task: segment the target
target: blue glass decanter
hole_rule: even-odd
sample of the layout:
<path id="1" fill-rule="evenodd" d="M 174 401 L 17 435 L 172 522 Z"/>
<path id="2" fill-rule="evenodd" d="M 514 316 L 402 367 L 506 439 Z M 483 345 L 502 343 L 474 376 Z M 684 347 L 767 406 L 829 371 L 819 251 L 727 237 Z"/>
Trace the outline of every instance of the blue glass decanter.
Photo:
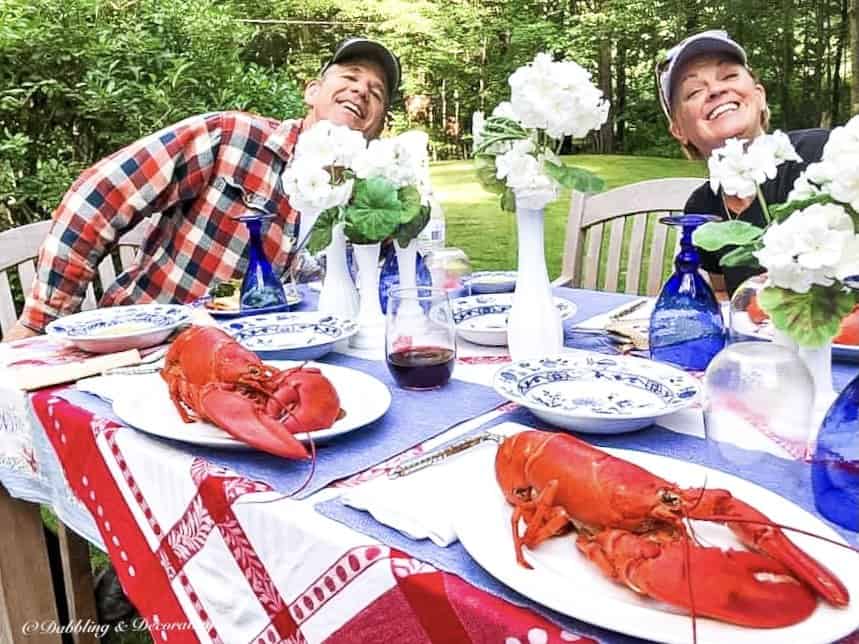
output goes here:
<path id="1" fill-rule="evenodd" d="M 821 425 L 812 462 L 812 486 L 817 509 L 824 517 L 845 528 L 859 532 L 859 376 L 857 376 L 843 390 L 829 409 Z"/>
<path id="2" fill-rule="evenodd" d="M 716 354 L 724 348 L 726 340 L 726 332 L 719 304 L 710 286 L 699 272 L 700 260 L 698 252 L 692 242 L 692 234 L 697 227 L 709 221 L 715 221 L 719 218 L 713 215 L 685 214 L 660 218 L 661 223 L 682 227 L 680 250 L 674 261 L 675 271 L 662 288 L 651 317 L 649 332 L 650 355 L 652 359 L 673 364 L 684 369 L 698 371 L 704 370 Z"/>
<path id="3" fill-rule="evenodd" d="M 393 242 L 382 246 L 382 254 L 384 258 L 379 281 L 379 294 L 381 307 L 383 312 L 387 312 L 387 302 L 390 289 L 399 285 L 400 276 L 397 255 Z M 416 286 L 432 286 L 432 280 L 430 272 L 425 262 L 422 254 L 418 251 L 416 255 L 416 267 L 415 271 Z"/>
<path id="4" fill-rule="evenodd" d="M 275 216 L 267 213 L 249 213 L 236 218 L 247 226 L 249 233 L 248 256 L 248 263 L 242 282 L 240 294 L 240 306 L 242 310 L 253 310 L 253 312 L 273 312 L 288 309 L 286 294 L 283 285 L 265 255 L 263 247 L 261 233 L 262 223 Z"/>

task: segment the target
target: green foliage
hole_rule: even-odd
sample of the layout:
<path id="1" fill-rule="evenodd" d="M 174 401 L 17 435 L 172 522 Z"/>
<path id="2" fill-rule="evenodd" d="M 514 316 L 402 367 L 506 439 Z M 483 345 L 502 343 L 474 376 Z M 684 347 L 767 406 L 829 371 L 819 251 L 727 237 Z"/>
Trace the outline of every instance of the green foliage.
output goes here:
<path id="1" fill-rule="evenodd" d="M 242 15 L 234 3 L 194 0 L 178 3 L 167 0 L 142 0 L 130 3 L 106 3 L 95 0 L 4 0 L 0 5 L 0 204 L 1 228 L 46 217 L 78 174 L 102 157 L 135 140 L 193 114 L 228 109 L 246 110 L 282 119 L 303 114 L 301 95 L 291 73 L 283 68 L 272 68 L 244 58 L 244 48 L 253 39 L 254 27 L 237 21 Z"/>
<path id="2" fill-rule="evenodd" d="M 855 292 L 842 290 L 841 286 L 825 287 L 813 285 L 808 293 L 797 293 L 790 290 L 774 287 L 767 287 L 762 290 L 758 299 L 760 306 L 770 317 L 775 327 L 787 334 L 801 346 L 810 347 L 818 347 L 833 339 L 838 333 L 841 321 L 845 317 L 852 311 L 856 303 Z"/>
<path id="3" fill-rule="evenodd" d="M 381 177 L 374 177 L 364 180 L 356 180 L 352 200 L 344 209 L 346 220 L 345 235 L 352 243 L 365 244 L 379 242 L 392 235 L 402 222 L 403 205 L 398 196 L 397 190 L 393 184 Z"/>

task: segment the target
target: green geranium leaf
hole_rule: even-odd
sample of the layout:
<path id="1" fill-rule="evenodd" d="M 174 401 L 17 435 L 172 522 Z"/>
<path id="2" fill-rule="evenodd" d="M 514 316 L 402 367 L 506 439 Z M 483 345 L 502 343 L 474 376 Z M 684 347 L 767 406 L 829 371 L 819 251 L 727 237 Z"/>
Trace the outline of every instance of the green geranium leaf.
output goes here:
<path id="1" fill-rule="evenodd" d="M 332 208 L 320 214 L 310 232 L 310 237 L 307 243 L 307 247 L 310 252 L 315 254 L 325 248 L 331 243 L 333 227 L 342 220 L 338 208 Z"/>
<path id="2" fill-rule="evenodd" d="M 414 186 L 406 186 L 399 189 L 398 193 L 398 198 L 401 205 L 400 224 L 407 224 L 420 214 L 421 207 L 421 196 L 419 190 Z"/>
<path id="3" fill-rule="evenodd" d="M 428 223 L 430 219 L 431 210 L 429 206 L 419 206 L 419 211 L 417 216 L 413 218 L 407 223 L 400 225 L 395 232 L 395 238 L 399 243 L 401 247 L 405 247 L 411 240 L 416 238 L 418 235 Z"/>
<path id="4" fill-rule="evenodd" d="M 845 292 L 839 286 L 823 287 L 815 285 L 806 293 L 799 293 L 781 288 L 769 286 L 761 291 L 758 298 L 759 305 L 770 317 L 774 326 L 788 335 L 801 346 L 810 347 L 819 347 L 831 340 L 837 335 L 842 319 L 851 312 L 856 302 L 856 295 L 852 292 Z"/>
<path id="5" fill-rule="evenodd" d="M 479 154 L 474 157 L 476 173 L 481 186 L 488 191 L 497 194 L 502 194 L 506 189 L 506 184 L 497 178 L 496 174 L 495 157 L 491 155 L 483 154 Z"/>
<path id="6" fill-rule="evenodd" d="M 501 198 L 501 210 L 508 212 L 516 212 L 515 195 L 512 189 L 506 188 Z"/>
<path id="7" fill-rule="evenodd" d="M 709 222 L 697 228 L 693 234 L 693 243 L 701 249 L 709 251 L 715 251 L 729 245 L 746 246 L 760 238 L 765 230 L 746 222 L 736 220 L 720 222 Z"/>
<path id="8" fill-rule="evenodd" d="M 399 225 L 403 206 L 399 200 L 396 186 L 381 177 L 374 177 L 366 180 L 357 180 L 355 184 L 353 202 L 345 208 L 346 221 L 345 232 L 348 239 L 354 243 L 363 244 L 379 242 L 393 234 Z"/>
<path id="9" fill-rule="evenodd" d="M 734 249 L 722 256 L 719 263 L 724 267 L 751 266 L 758 266 L 757 258 L 752 253 L 759 248 L 755 245 L 737 247 Z"/>
<path id="10" fill-rule="evenodd" d="M 557 165 L 546 160 L 543 164 L 543 171 L 549 176 L 556 180 L 563 187 L 589 193 L 601 191 L 604 187 L 604 181 L 599 177 L 593 173 L 585 169 L 577 167 L 569 167 L 563 164 Z"/>

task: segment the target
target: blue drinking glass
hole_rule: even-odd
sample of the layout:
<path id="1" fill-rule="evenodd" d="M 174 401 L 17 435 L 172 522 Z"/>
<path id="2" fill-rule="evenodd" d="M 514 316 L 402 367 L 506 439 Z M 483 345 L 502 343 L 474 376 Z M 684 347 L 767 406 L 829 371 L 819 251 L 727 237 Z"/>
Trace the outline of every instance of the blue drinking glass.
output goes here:
<path id="1" fill-rule="evenodd" d="M 242 282 L 240 294 L 240 306 L 242 310 L 249 309 L 272 311 L 281 310 L 288 308 L 286 295 L 283 285 L 265 255 L 263 247 L 261 233 L 262 223 L 274 217 L 271 213 L 249 213 L 236 218 L 247 226 L 249 232 L 248 263 Z"/>
<path id="2" fill-rule="evenodd" d="M 680 250 L 675 259 L 675 271 L 662 288 L 651 317 L 649 332 L 650 355 L 652 359 L 673 364 L 686 370 L 703 371 L 715 355 L 725 347 L 726 332 L 719 304 L 710 286 L 699 272 L 700 260 L 698 252 L 692 242 L 692 234 L 699 225 L 720 219 L 713 215 L 685 214 L 661 218 L 659 222 L 682 228 Z"/>
<path id="3" fill-rule="evenodd" d="M 824 517 L 845 528 L 859 532 L 859 375 L 856 376 L 838 396 L 828 411 L 821 425 L 811 466 L 813 491 L 817 509 Z"/>

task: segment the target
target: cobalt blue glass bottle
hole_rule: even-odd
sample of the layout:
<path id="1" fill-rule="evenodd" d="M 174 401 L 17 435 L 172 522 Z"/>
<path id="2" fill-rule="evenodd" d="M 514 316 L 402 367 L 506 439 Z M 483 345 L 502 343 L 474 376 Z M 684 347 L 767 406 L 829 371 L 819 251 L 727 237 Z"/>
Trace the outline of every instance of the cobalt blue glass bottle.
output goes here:
<path id="1" fill-rule="evenodd" d="M 240 309 L 265 309 L 270 311 L 287 308 L 287 300 L 283 285 L 265 255 L 262 242 L 261 232 L 262 222 L 271 218 L 275 215 L 260 213 L 249 213 L 236 218 L 247 226 L 249 232 L 248 263 L 242 282 L 240 297 Z"/>
<path id="2" fill-rule="evenodd" d="M 812 486 L 817 509 L 824 517 L 845 528 L 859 532 L 859 375 L 856 376 L 840 394 L 827 412 L 818 434 L 812 465 Z"/>
<path id="3" fill-rule="evenodd" d="M 650 355 L 652 359 L 673 364 L 687 370 L 703 371 L 715 355 L 725 346 L 726 338 L 725 328 L 719 305 L 711 288 L 699 272 L 700 260 L 698 252 L 692 242 L 692 234 L 699 225 L 719 218 L 712 215 L 687 214 L 661 218 L 659 222 L 682 227 L 680 250 L 675 259 L 675 271 L 662 288 L 651 317 L 649 332 Z"/>
<path id="4" fill-rule="evenodd" d="M 387 311 L 388 294 L 391 288 L 399 285 L 399 270 L 397 254 L 393 243 L 383 244 L 382 251 L 384 262 L 381 271 L 379 283 L 379 294 L 381 307 L 383 312 Z M 416 252 L 416 286 L 432 286 L 431 275 L 421 253 Z"/>

